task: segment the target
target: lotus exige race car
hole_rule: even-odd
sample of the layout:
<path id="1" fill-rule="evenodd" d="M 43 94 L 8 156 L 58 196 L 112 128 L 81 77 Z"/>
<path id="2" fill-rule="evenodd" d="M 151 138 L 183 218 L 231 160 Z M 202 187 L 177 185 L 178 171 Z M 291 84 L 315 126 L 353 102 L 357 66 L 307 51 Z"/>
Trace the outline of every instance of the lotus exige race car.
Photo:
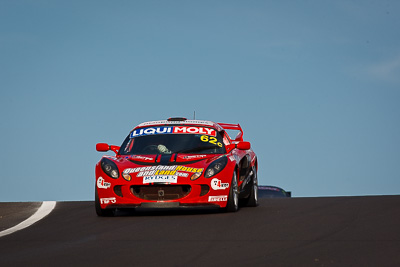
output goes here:
<path id="1" fill-rule="evenodd" d="M 146 122 L 138 125 L 128 135 L 120 147 L 103 143 L 97 143 L 96 149 L 103 152 L 111 150 L 117 155 L 113 156 L 106 155 L 96 164 L 95 173 L 96 178 L 95 203 L 97 215 L 102 216 L 113 216 L 117 208 L 163 208 L 216 207 L 229 211 L 237 211 L 239 206 L 239 198 L 248 206 L 258 206 L 257 158 L 250 146 L 250 142 L 243 142 L 243 132 L 239 124 L 215 123 L 210 121 L 196 120 L 188 120 L 184 118 L 171 118 L 167 120 Z M 238 134 L 235 139 L 231 139 L 225 130 L 236 130 Z"/>

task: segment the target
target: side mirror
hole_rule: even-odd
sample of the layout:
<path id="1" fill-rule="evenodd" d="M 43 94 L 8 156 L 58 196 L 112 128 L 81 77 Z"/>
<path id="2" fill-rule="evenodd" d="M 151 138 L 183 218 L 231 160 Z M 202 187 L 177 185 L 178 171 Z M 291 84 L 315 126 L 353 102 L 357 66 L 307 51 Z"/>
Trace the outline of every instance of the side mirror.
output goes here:
<path id="1" fill-rule="evenodd" d="M 231 144 L 227 145 L 226 146 L 227 153 L 228 153 L 232 150 L 236 148 L 242 150 L 247 150 L 251 148 L 251 146 L 250 142 L 241 141 L 241 142 Z"/>
<path id="2" fill-rule="evenodd" d="M 96 146 L 96 150 L 100 152 L 106 152 L 110 150 L 110 146 L 106 143 L 97 143 Z"/>
<path id="3" fill-rule="evenodd" d="M 111 150 L 117 154 L 118 154 L 120 147 L 118 146 L 113 145 L 109 145 L 106 143 L 97 143 L 96 146 L 96 150 L 100 152 L 106 152 L 110 150 Z"/>
<path id="4" fill-rule="evenodd" d="M 251 146 L 250 142 L 242 141 L 236 144 L 236 148 L 242 150 L 248 150 L 252 147 Z"/>

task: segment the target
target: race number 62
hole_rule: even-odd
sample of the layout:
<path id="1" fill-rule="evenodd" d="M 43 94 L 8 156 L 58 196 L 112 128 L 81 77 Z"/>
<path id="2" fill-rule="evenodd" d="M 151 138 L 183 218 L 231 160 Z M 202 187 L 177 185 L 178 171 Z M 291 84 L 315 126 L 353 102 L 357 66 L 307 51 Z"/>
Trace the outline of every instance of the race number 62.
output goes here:
<path id="1" fill-rule="evenodd" d="M 206 142 L 208 142 L 212 144 L 217 145 L 220 147 L 222 147 L 222 143 L 220 142 L 218 142 L 217 138 L 213 137 L 210 136 L 210 137 L 206 135 L 203 135 L 200 137 L 201 141 Z"/>

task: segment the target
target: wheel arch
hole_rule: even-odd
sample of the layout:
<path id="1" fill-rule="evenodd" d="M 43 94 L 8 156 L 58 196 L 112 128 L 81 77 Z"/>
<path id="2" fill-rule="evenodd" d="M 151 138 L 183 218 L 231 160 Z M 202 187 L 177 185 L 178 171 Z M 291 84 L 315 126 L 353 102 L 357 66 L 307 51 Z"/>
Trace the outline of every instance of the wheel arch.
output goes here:
<path id="1" fill-rule="evenodd" d="M 238 179 L 239 181 L 243 181 L 247 176 L 250 173 L 251 169 L 252 168 L 250 155 L 246 154 L 240 161 L 238 165 Z"/>

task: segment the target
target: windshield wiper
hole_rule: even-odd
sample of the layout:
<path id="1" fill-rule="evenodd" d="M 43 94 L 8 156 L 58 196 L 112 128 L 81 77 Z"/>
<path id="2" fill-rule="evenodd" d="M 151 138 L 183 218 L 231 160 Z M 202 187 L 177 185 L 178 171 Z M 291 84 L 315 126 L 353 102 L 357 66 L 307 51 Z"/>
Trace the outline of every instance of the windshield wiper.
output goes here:
<path id="1" fill-rule="evenodd" d="M 209 149 L 215 148 L 218 146 L 212 145 L 214 146 L 209 145 L 208 146 L 192 147 L 194 148 L 185 149 L 178 151 L 172 153 L 182 153 L 193 152 Z"/>

